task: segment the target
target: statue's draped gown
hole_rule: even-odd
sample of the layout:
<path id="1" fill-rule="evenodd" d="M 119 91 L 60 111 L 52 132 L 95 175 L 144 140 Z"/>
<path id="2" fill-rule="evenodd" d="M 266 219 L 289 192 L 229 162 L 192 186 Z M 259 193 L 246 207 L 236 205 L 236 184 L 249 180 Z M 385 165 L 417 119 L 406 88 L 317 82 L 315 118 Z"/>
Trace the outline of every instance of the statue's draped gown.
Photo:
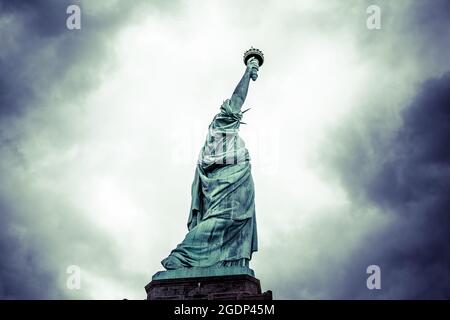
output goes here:
<path id="1" fill-rule="evenodd" d="M 214 118 L 210 125 L 205 143 L 201 150 L 192 187 L 192 199 L 188 222 L 188 232 L 184 240 L 161 263 L 167 270 L 194 267 L 229 266 L 237 265 L 247 266 L 253 252 L 257 250 L 257 235 L 254 198 L 254 186 L 251 172 L 250 157 L 243 141 L 238 134 L 243 112 L 232 104 L 232 100 L 226 99 L 222 105 L 219 112 Z"/>

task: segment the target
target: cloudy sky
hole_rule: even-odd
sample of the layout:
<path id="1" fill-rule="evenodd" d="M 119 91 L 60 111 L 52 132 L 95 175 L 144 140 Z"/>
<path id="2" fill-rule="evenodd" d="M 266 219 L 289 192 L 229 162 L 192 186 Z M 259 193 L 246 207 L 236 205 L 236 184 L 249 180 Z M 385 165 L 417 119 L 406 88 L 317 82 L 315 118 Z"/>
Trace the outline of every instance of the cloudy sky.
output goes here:
<path id="1" fill-rule="evenodd" d="M 224 99 L 229 98 L 244 69 L 242 55 L 251 45 L 264 50 L 266 59 L 256 82 L 252 81 L 245 107 L 252 108 L 245 116 L 241 132 L 252 158 L 260 250 L 250 263 L 265 290 L 272 290 L 276 299 L 405 299 L 450 297 L 450 147 L 450 2 L 445 0 L 356 1 L 277 0 L 224 1 L 131 1 L 1 0 L 0 11 L 0 299 L 145 299 L 144 287 L 161 267 L 160 262 L 184 238 L 190 202 L 190 188 L 198 155 L 209 123 Z M 71 3 L 81 6 L 81 30 L 66 29 L 66 9 Z M 378 5 L 381 10 L 381 30 L 369 30 L 366 25 L 368 5 Z M 381 290 L 367 290 L 367 266 L 378 265 L 381 269 Z M 82 277 L 79 291 L 67 287 L 69 265 L 80 267 Z"/>

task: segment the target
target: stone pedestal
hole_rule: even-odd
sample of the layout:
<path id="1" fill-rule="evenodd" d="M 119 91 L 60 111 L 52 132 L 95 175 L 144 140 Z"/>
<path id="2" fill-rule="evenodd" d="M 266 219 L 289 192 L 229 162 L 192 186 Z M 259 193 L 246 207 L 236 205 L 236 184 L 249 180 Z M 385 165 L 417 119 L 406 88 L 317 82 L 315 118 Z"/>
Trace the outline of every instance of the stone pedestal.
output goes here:
<path id="1" fill-rule="evenodd" d="M 261 293 L 260 281 L 254 277 L 251 269 L 239 267 L 234 269 L 232 268 L 222 268 L 206 269 L 202 268 L 185 270 L 180 272 L 179 270 L 173 271 L 160 272 L 154 275 L 152 280 L 145 288 L 148 300 L 272 300 L 272 291 Z M 173 277 L 177 275 L 186 275 L 183 277 Z"/>

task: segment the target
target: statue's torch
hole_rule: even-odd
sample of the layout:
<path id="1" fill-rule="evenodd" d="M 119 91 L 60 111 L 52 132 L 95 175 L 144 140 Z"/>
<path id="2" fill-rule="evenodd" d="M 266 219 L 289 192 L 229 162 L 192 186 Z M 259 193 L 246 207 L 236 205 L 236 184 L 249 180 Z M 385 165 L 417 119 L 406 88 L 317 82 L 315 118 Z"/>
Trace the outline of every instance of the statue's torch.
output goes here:
<path id="1" fill-rule="evenodd" d="M 247 66 L 251 58 L 255 58 L 252 60 L 255 61 L 252 70 L 251 77 L 253 81 L 255 81 L 257 77 L 257 72 L 264 62 L 264 55 L 261 50 L 252 47 L 244 53 L 244 58 L 243 56 L 244 64 Z"/>

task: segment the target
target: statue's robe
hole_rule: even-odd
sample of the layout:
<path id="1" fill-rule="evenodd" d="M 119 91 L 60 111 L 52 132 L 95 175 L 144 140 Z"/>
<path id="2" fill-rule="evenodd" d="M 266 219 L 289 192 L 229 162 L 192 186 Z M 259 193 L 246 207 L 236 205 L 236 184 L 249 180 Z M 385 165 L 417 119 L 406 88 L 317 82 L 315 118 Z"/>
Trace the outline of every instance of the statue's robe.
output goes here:
<path id="1" fill-rule="evenodd" d="M 257 235 L 254 196 L 254 186 L 251 172 L 250 157 L 242 139 L 238 136 L 238 132 L 243 113 L 232 104 L 231 100 L 227 99 L 222 105 L 219 112 L 214 118 L 210 125 L 205 143 L 201 150 L 192 186 L 192 199 L 188 222 L 188 233 L 183 241 L 161 263 L 167 269 L 174 269 L 194 267 L 227 266 L 238 265 L 247 266 L 253 252 L 257 251 Z"/>

